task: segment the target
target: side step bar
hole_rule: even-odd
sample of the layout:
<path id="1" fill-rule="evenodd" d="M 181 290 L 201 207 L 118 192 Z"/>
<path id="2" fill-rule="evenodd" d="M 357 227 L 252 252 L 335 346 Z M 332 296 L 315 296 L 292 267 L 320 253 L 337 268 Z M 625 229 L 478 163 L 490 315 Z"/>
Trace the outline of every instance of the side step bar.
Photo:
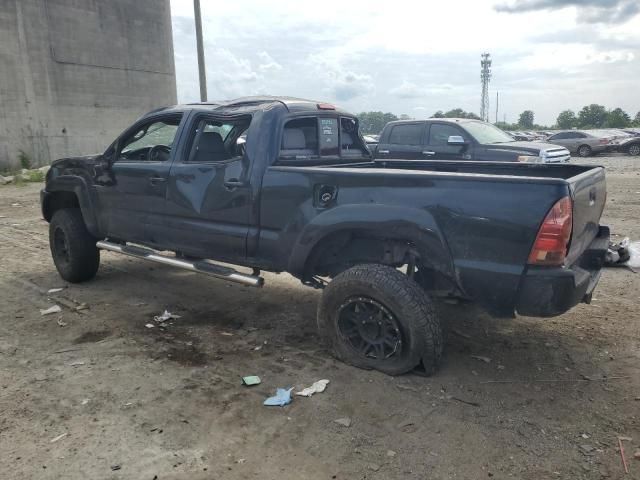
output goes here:
<path id="1" fill-rule="evenodd" d="M 211 264 L 204 261 L 198 261 L 192 262 L 172 257 L 162 255 L 150 249 L 134 246 L 114 243 L 104 240 L 96 242 L 97 248 L 130 256 L 137 258 L 180 268 L 194 272 L 208 275 L 217 278 L 249 286 L 258 287 L 262 287 L 264 283 L 264 279 L 260 276 L 244 274 L 231 268 Z"/>

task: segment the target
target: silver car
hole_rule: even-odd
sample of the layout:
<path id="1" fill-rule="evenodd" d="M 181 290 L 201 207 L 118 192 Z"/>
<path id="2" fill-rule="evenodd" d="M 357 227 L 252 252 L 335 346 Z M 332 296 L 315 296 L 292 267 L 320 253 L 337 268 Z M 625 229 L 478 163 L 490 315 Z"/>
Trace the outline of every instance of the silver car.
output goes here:
<path id="1" fill-rule="evenodd" d="M 564 146 L 572 153 L 576 153 L 579 157 L 586 157 L 606 151 L 610 148 L 612 138 L 593 134 L 589 132 L 578 130 L 572 130 L 556 133 L 547 138 L 548 143 Z"/>

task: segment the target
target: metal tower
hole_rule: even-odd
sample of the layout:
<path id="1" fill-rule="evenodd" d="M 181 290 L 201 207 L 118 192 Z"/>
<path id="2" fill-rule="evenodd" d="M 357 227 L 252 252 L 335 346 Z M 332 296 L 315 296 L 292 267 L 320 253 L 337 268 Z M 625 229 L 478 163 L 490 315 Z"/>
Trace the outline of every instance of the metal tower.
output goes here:
<path id="1" fill-rule="evenodd" d="M 481 75 L 482 91 L 480 115 L 483 121 L 489 121 L 489 94 L 488 89 L 491 76 L 491 66 L 492 62 L 489 53 L 483 53 L 481 56 Z"/>

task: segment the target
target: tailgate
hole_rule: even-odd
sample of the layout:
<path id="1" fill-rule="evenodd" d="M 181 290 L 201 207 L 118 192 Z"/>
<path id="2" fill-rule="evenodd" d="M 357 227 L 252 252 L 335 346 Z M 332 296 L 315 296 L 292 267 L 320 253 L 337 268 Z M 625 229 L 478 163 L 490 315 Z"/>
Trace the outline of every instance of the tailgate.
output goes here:
<path id="1" fill-rule="evenodd" d="M 566 261 L 566 265 L 572 265 L 598 234 L 599 228 L 599 223 L 606 199 L 606 184 L 604 167 L 595 167 L 587 171 L 569 179 L 568 180 L 573 202 L 573 227 L 571 241 Z"/>

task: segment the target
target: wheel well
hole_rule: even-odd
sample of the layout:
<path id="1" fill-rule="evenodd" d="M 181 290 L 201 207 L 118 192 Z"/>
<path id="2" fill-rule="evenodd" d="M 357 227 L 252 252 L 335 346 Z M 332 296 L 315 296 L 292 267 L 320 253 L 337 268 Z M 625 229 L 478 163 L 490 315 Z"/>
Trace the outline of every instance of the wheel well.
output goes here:
<path id="1" fill-rule="evenodd" d="M 78 198 L 76 194 L 72 192 L 61 191 L 59 192 L 55 192 L 48 196 L 43 207 L 43 212 L 44 218 L 48 221 L 50 221 L 56 211 L 63 208 L 78 208 L 80 207 Z"/>
<path id="2" fill-rule="evenodd" d="M 411 242 L 407 240 L 384 238 L 380 233 L 368 231 L 341 231 L 329 235 L 320 241 L 313 249 L 307 259 L 304 270 L 304 275 L 307 279 L 316 276 L 327 276 L 332 277 L 355 265 L 365 263 L 376 263 L 397 267 L 409 263 L 411 255 L 415 258 L 417 253 Z"/>

